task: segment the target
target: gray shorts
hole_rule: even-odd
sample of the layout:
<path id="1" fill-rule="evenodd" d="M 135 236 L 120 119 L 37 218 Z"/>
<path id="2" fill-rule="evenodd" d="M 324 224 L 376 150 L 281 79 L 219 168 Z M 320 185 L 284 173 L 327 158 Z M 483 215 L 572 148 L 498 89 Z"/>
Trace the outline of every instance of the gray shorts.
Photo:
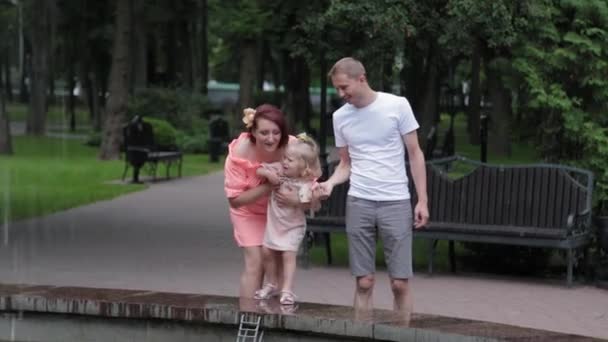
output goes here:
<path id="1" fill-rule="evenodd" d="M 386 201 L 374 201 L 348 196 L 346 207 L 346 232 L 348 237 L 349 255 L 349 261 L 352 274 L 357 277 L 368 275 L 375 273 L 376 227 L 383 242 L 385 258 L 387 264 L 390 277 L 394 279 L 407 279 L 413 277 L 412 260 L 412 234 L 413 218 L 410 200 Z"/>

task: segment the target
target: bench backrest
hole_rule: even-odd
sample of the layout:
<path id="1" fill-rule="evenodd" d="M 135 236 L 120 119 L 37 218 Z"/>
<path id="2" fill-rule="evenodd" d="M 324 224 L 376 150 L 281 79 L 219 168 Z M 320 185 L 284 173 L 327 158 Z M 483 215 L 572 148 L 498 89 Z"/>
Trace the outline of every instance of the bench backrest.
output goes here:
<path id="1" fill-rule="evenodd" d="M 154 135 L 152 126 L 148 123 L 144 121 L 140 116 L 135 116 L 123 129 L 123 136 L 125 149 L 130 146 L 151 147 L 155 145 L 154 139 Z"/>
<path id="2" fill-rule="evenodd" d="M 489 225 L 533 227 L 552 229 L 562 229 L 567 227 L 568 215 L 590 213 L 593 179 L 591 172 L 562 165 L 542 164 L 511 166 L 484 164 L 456 156 L 427 162 L 427 189 L 429 200 L 430 221 L 435 222 L 444 222 Z M 318 215 L 329 216 L 345 216 L 345 203 L 348 190 L 348 181 L 334 188 L 331 196 L 323 205 Z M 456 162 L 468 164 L 472 170 L 460 178 L 451 179 L 448 174 Z M 412 197 L 412 204 L 416 204 L 416 191 L 408 168 L 410 193 Z M 337 165 L 335 160 L 329 164 L 330 176 Z M 590 220 L 590 214 L 585 220 Z M 589 226 L 590 221 L 584 224 Z"/>
<path id="3" fill-rule="evenodd" d="M 508 166 L 484 164 L 459 157 L 427 162 L 427 187 L 432 222 L 443 222 L 508 226 L 521 226 L 562 229 L 567 226 L 568 217 L 573 214 L 580 214 L 590 211 L 593 181 L 592 174 L 588 171 L 561 165 L 543 164 Z M 474 169 L 460 178 L 451 179 L 447 174 L 448 167 L 452 166 L 455 162 L 467 164 Z"/>

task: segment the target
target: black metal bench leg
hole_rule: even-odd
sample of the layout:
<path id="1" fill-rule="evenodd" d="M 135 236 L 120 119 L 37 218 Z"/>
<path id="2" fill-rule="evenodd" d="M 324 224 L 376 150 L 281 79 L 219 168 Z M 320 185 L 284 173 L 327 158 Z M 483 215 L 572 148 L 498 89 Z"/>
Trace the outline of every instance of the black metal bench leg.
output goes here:
<path id="1" fill-rule="evenodd" d="M 330 233 L 324 233 L 325 246 L 327 258 L 327 262 L 329 266 L 330 265 L 332 264 L 331 242 Z"/>
<path id="2" fill-rule="evenodd" d="M 181 178 L 182 176 L 182 163 L 183 159 L 180 157 L 178 161 L 178 177 Z"/>
<path id="3" fill-rule="evenodd" d="M 429 240 L 428 249 L 428 276 L 432 275 L 433 271 L 433 265 L 435 249 L 437 244 L 438 240 L 431 239 Z"/>
<path id="4" fill-rule="evenodd" d="M 573 272 L 574 258 L 574 254 L 573 249 L 568 249 L 567 252 L 567 259 L 568 257 L 567 266 L 567 286 L 571 288 L 573 281 Z"/>
<path id="5" fill-rule="evenodd" d="M 123 182 L 124 181 L 128 171 L 129 167 L 129 163 L 127 162 L 125 162 L 125 167 L 123 171 L 122 178 Z"/>
<path id="6" fill-rule="evenodd" d="M 139 183 L 139 175 L 141 167 L 133 167 L 133 177 L 132 182 L 135 183 Z"/>
<path id="7" fill-rule="evenodd" d="M 455 258 L 455 254 L 454 241 L 449 241 L 449 251 L 450 265 L 450 269 L 452 273 L 455 273 L 456 271 Z"/>

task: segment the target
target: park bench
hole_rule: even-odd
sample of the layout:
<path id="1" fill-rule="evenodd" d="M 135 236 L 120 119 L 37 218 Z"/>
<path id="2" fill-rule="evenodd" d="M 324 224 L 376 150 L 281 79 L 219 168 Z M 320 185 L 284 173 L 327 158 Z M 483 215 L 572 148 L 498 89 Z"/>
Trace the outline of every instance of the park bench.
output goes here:
<path id="1" fill-rule="evenodd" d="M 485 164 L 458 156 L 430 161 L 426 163 L 430 218 L 428 226 L 414 231 L 414 237 L 429 239 L 428 270 L 430 275 L 433 270 L 433 257 L 438 240 L 450 241 L 450 263 L 454 270 L 454 241 L 554 248 L 565 250 L 567 254 L 567 272 L 566 279 L 569 287 L 572 283 L 575 251 L 586 246 L 591 240 L 591 204 L 593 184 L 592 172 L 572 167 L 551 164 L 515 165 L 499 165 Z M 309 233 L 344 232 L 344 215 L 348 183 L 336 187 L 319 212 L 307 219 Z M 416 194 L 410 177 L 410 192 L 412 196 L 412 204 L 416 203 Z M 327 238 L 326 245 L 329 263 L 332 257 Z M 336 167 L 337 161 L 330 164 L 330 170 Z M 459 173 L 461 177 L 455 178 Z"/>
<path id="2" fill-rule="evenodd" d="M 165 164 L 166 178 L 170 179 L 170 171 L 171 167 L 176 166 L 178 170 L 178 177 L 181 177 L 183 156 L 182 152 L 175 147 L 159 146 L 155 143 L 153 129 L 151 125 L 143 120 L 140 116 L 135 116 L 123 129 L 123 144 L 125 156 L 125 167 L 123 172 L 122 179 L 124 180 L 129 168 L 133 167 L 133 172 L 132 183 L 140 183 L 139 176 L 142 167 L 147 166 L 148 172 L 155 181 L 158 164 Z"/>

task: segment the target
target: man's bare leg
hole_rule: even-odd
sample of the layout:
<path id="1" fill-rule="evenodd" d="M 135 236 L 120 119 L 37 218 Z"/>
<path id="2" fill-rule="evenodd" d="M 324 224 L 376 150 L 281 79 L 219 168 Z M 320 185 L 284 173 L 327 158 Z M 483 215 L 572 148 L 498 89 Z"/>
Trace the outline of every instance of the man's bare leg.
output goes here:
<path id="1" fill-rule="evenodd" d="M 413 311 L 413 300 L 410 285 L 408 279 L 395 279 L 391 278 L 391 289 L 393 293 L 394 298 L 393 307 L 394 311 L 399 312 L 403 315 L 404 320 L 409 324 L 410 319 Z"/>
<path id="2" fill-rule="evenodd" d="M 358 277 L 356 279 L 356 286 L 354 300 L 354 309 L 357 311 L 367 311 L 373 309 L 373 302 L 372 298 L 374 283 L 374 274 Z"/>

